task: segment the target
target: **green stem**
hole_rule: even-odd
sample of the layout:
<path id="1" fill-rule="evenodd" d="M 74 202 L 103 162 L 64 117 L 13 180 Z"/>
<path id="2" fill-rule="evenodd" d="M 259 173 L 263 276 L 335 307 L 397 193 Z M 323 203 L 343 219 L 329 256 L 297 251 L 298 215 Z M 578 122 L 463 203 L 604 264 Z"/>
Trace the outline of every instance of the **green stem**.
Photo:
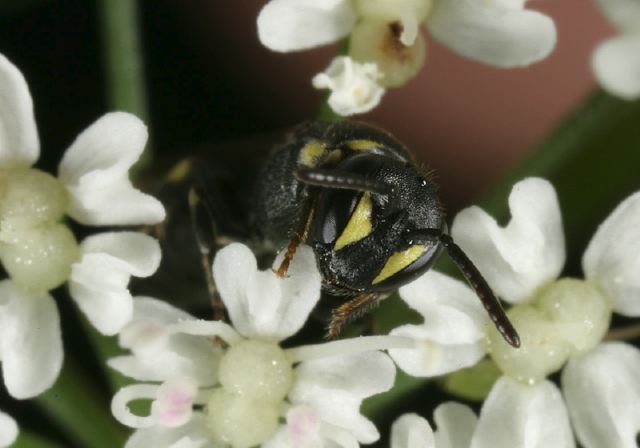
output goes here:
<path id="1" fill-rule="evenodd" d="M 50 439 L 44 437 L 37 434 L 24 429 L 25 428 L 20 428 L 20 430 L 18 438 L 14 445 L 11 446 L 14 448 L 63 448 L 63 445 Z"/>
<path id="2" fill-rule="evenodd" d="M 563 216 L 569 262 L 576 264 L 597 226 L 622 199 L 640 188 L 640 177 L 637 170 L 640 163 L 640 101 L 630 102 L 617 99 L 601 91 L 596 91 L 563 123 L 538 146 L 524 162 L 507 176 L 480 202 L 480 206 L 501 222 L 506 222 L 509 216 L 507 200 L 513 184 L 527 176 L 541 176 L 551 181 L 557 191 Z"/>
<path id="3" fill-rule="evenodd" d="M 609 331 L 605 337 L 605 341 L 632 341 L 636 339 L 640 338 L 640 323 L 622 327 L 616 328 Z"/>
<path id="4" fill-rule="evenodd" d="M 98 0 L 97 4 L 101 23 L 105 72 L 107 81 L 108 103 L 110 109 L 129 112 L 136 115 L 144 121 L 148 121 L 148 113 L 143 62 L 139 32 L 138 13 L 138 2 L 134 0 Z M 152 145 L 148 144 L 145 152 L 135 167 L 138 171 L 150 163 Z"/>
<path id="5" fill-rule="evenodd" d="M 124 429 L 110 414 L 108 399 L 100 394 L 98 385 L 93 383 L 77 361 L 67 358 L 60 376 L 54 386 L 42 395 L 35 399 L 35 403 L 67 434 L 69 438 L 78 442 L 74 445 L 90 448 L 110 448 L 123 446 L 126 436 Z"/>
<path id="6" fill-rule="evenodd" d="M 131 383 L 131 381 L 118 372 L 110 368 L 106 365 L 106 361 L 111 358 L 125 353 L 118 345 L 116 336 L 106 336 L 99 333 L 84 316 L 77 313 L 87 335 L 104 369 L 106 378 L 109 384 L 111 394 L 113 394 L 126 385 Z"/>

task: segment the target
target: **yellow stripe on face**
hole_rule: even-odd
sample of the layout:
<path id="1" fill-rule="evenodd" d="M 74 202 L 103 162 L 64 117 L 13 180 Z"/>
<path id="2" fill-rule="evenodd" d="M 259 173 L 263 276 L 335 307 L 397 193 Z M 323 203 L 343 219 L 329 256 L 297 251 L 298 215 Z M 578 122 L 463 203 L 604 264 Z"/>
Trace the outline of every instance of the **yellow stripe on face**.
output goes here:
<path id="1" fill-rule="evenodd" d="M 371 218 L 372 204 L 370 193 L 365 192 L 358 203 L 347 224 L 344 230 L 336 241 L 334 248 L 335 250 L 339 250 L 347 245 L 365 238 L 372 230 Z"/>
<path id="2" fill-rule="evenodd" d="M 346 143 L 346 146 L 350 149 L 355 151 L 372 149 L 374 148 L 378 148 L 382 145 L 380 143 L 370 140 L 353 140 Z"/>
<path id="3" fill-rule="evenodd" d="M 311 141 L 304 146 L 300 153 L 300 161 L 304 166 L 313 167 L 320 156 L 324 153 L 326 149 L 326 145 L 318 141 Z"/>
<path id="4" fill-rule="evenodd" d="M 418 259 L 428 247 L 424 245 L 414 245 L 403 251 L 394 253 L 387 261 L 380 273 L 373 279 L 372 283 L 374 285 L 383 281 L 405 268 Z"/>

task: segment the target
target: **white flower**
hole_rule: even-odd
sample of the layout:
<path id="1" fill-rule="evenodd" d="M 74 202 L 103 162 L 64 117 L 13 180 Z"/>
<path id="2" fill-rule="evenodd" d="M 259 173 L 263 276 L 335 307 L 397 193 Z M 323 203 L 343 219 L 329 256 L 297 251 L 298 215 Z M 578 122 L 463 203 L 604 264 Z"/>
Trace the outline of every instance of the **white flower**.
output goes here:
<path id="1" fill-rule="evenodd" d="M 375 63 L 380 76 L 377 82 L 384 87 L 396 87 L 402 85 L 417 74 L 425 60 L 426 43 L 418 28 L 424 22 L 434 38 L 463 56 L 493 66 L 505 68 L 525 66 L 545 58 L 555 46 L 556 32 L 552 19 L 540 13 L 524 8 L 524 0 L 487 0 L 480 2 L 473 0 L 272 0 L 262 8 L 257 20 L 259 38 L 264 45 L 272 50 L 284 52 L 302 50 L 330 43 L 349 36 L 349 56 L 359 63 Z"/>
<path id="2" fill-rule="evenodd" d="M 322 73 L 316 74 L 312 80 L 313 86 L 319 89 L 327 88 L 331 91 L 328 101 L 331 108 L 338 114 L 344 116 L 367 112 L 378 105 L 385 89 L 377 84 L 377 79 L 379 75 L 376 64 L 370 63 L 361 64 L 348 57 L 342 56 L 334 58 L 329 67 Z"/>
<path id="3" fill-rule="evenodd" d="M 628 100 L 640 99 L 640 3 L 636 0 L 596 0 L 597 5 L 609 20 L 619 31 L 618 35 L 603 42 L 595 50 L 592 57 L 592 66 L 597 79 L 601 86 L 610 93 Z"/>
<path id="4" fill-rule="evenodd" d="M 107 113 L 81 134 L 66 152 L 60 164 L 58 178 L 32 167 L 39 155 L 39 141 L 30 93 L 21 72 L 0 54 L 0 181 L 2 185 L 0 196 L 0 260 L 11 278 L 0 282 L 0 357 L 5 385 L 12 396 L 21 399 L 35 396 L 52 386 L 60 370 L 63 356 L 58 310 L 49 291 L 68 281 L 72 297 L 94 325 L 104 334 L 114 334 L 132 317 L 132 299 L 127 288 L 130 276 L 149 276 L 156 270 L 160 259 L 159 245 L 153 238 L 134 232 L 108 232 L 90 236 L 79 244 L 64 220 L 65 213 L 84 225 L 112 225 L 154 223 L 164 218 L 164 209 L 157 200 L 134 189 L 127 177 L 127 170 L 140 156 L 147 138 L 145 125 L 134 116 L 124 113 Z"/>
<path id="5" fill-rule="evenodd" d="M 0 412 L 0 447 L 7 447 L 14 443 L 17 438 L 18 432 L 18 428 L 16 422 L 9 416 L 1 411 Z"/>
<path id="6" fill-rule="evenodd" d="M 216 257 L 213 268 L 214 278 L 233 325 L 218 321 L 196 320 L 164 303 L 150 299 L 137 299 L 134 319 L 121 333 L 120 344 L 131 349 L 132 354 L 110 360 L 109 365 L 124 374 L 141 381 L 155 381 L 163 384 L 138 384 L 122 388 L 113 399 L 112 412 L 122 423 L 138 429 L 127 443 L 127 448 L 180 446 L 287 447 L 353 446 L 374 441 L 380 436 L 374 425 L 359 412 L 361 400 L 392 388 L 395 375 L 393 361 L 376 349 L 406 346 L 412 342 L 403 338 L 373 337 L 342 340 L 315 345 L 283 349 L 279 343 L 300 330 L 319 298 L 321 281 L 312 250 L 304 246 L 299 248 L 288 272 L 288 278 L 279 278 L 272 270 L 258 271 L 255 257 L 246 246 L 234 243 L 221 250 Z M 151 415 L 142 417 L 131 414 L 127 407 L 129 401 L 142 398 L 152 400 Z M 212 336 L 225 343 L 212 344 Z"/>
<path id="7" fill-rule="evenodd" d="M 493 328 L 481 308 L 459 304 L 469 302 L 473 294 L 464 284 L 437 274 L 430 274 L 400 290 L 401 296 L 427 317 L 439 306 L 450 312 L 451 328 L 459 334 L 449 346 L 422 326 L 404 326 L 391 333 L 415 338 L 419 348 L 429 344 L 439 346 L 441 359 L 452 358 L 460 364 L 470 365 L 485 349 L 505 375 L 527 385 L 518 394 L 542 388 L 555 388 L 544 379 L 568 363 L 561 377 L 568 408 L 579 440 L 587 448 L 607 446 L 634 447 L 636 434 L 640 428 L 640 383 L 635 372 L 640 362 L 640 354 L 636 348 L 622 343 L 600 343 L 608 329 L 612 311 L 631 317 L 640 316 L 640 285 L 637 274 L 640 264 L 637 254 L 640 249 L 640 193 L 634 194 L 621 203 L 599 228 L 585 251 L 582 262 L 585 279 L 558 278 L 565 260 L 564 239 L 558 201 L 552 186 L 542 179 L 530 178 L 515 185 L 509 198 L 512 219 L 504 228 L 477 206 L 464 210 L 453 220 L 452 235 L 473 261 L 500 297 L 514 305 L 507 314 L 520 335 L 522 344 L 518 351 L 509 346 Z M 421 349 L 390 351 L 400 366 L 411 374 L 425 376 L 437 374 L 429 363 L 430 359 Z M 473 357 L 455 343 L 469 344 L 475 341 Z M 495 408 L 513 409 L 508 400 L 501 398 Z M 426 305 L 417 306 L 421 291 L 429 298 Z M 549 413 L 551 408 L 547 406 L 539 408 L 540 413 Z M 485 329 L 486 341 L 476 333 Z M 563 401 L 556 404 L 564 410 Z M 468 324 L 464 331 L 465 313 Z"/>
<path id="8" fill-rule="evenodd" d="M 568 417 L 562 403 L 562 398 L 557 389 L 547 382 L 536 388 L 529 387 L 507 378 L 500 378 L 484 403 L 478 419 L 469 407 L 453 402 L 444 403 L 436 408 L 434 415 L 437 431 L 433 431 L 425 419 L 414 414 L 404 414 L 392 425 L 391 448 L 513 448 L 517 447 L 538 448 L 562 448 L 575 446 L 572 434 L 569 430 Z"/>

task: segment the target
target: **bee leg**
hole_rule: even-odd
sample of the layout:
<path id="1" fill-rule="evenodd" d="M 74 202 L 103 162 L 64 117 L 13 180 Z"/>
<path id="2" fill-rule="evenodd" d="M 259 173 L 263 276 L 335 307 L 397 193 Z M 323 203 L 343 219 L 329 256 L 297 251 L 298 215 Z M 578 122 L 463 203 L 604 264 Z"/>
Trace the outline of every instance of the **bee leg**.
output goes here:
<path id="1" fill-rule="evenodd" d="M 369 293 L 363 293 L 346 302 L 333 310 L 331 319 L 327 327 L 326 338 L 336 338 L 344 325 L 363 315 L 372 309 L 376 307 L 379 302 L 386 296 L 376 292 Z"/>
<path id="2" fill-rule="evenodd" d="M 305 242 L 307 238 L 315 210 L 317 198 L 317 194 L 310 194 L 308 198 L 303 202 L 303 205 L 298 223 L 298 228 L 293 231 L 283 259 L 278 269 L 273 270 L 278 277 L 286 277 L 288 269 L 299 245 Z"/>
<path id="3" fill-rule="evenodd" d="M 212 266 L 213 258 L 218 249 L 224 244 L 218 234 L 211 206 L 204 191 L 197 187 L 193 186 L 188 190 L 188 203 L 192 226 L 196 241 L 201 257 L 201 261 L 208 292 L 210 296 L 215 320 L 223 320 L 225 308 L 217 289 L 215 283 L 212 272 Z"/>

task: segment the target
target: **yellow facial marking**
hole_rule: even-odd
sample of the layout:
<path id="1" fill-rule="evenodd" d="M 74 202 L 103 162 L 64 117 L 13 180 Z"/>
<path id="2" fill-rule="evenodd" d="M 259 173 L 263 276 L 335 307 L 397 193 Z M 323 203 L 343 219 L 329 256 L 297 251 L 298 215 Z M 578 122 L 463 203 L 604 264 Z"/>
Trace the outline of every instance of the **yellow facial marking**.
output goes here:
<path id="1" fill-rule="evenodd" d="M 326 148 L 325 144 L 318 141 L 311 141 L 305 145 L 301 151 L 300 156 L 300 162 L 304 165 L 309 167 L 313 167 L 320 156 L 325 152 Z"/>
<path id="2" fill-rule="evenodd" d="M 179 162 L 176 166 L 172 168 L 167 177 L 167 180 L 172 183 L 177 183 L 181 181 L 186 177 L 190 170 L 192 165 L 193 159 L 184 159 Z"/>
<path id="3" fill-rule="evenodd" d="M 325 158 L 323 162 L 323 164 L 330 165 L 334 165 L 341 161 L 342 157 L 342 152 L 343 151 L 335 149 L 337 150 L 332 150 Z"/>
<path id="4" fill-rule="evenodd" d="M 372 228 L 371 220 L 372 204 L 370 193 L 365 192 L 353 212 L 344 230 L 336 241 L 334 248 L 336 251 L 347 245 L 360 240 L 365 237 L 371 232 Z"/>
<path id="5" fill-rule="evenodd" d="M 347 142 L 346 146 L 350 149 L 355 151 L 372 149 L 374 148 L 378 148 L 382 145 L 380 143 L 370 140 L 353 140 L 348 142 Z"/>
<path id="6" fill-rule="evenodd" d="M 428 247 L 424 245 L 414 245 L 403 251 L 394 253 L 388 260 L 378 275 L 373 279 L 372 283 L 374 285 L 383 281 L 405 268 L 418 259 Z"/>

